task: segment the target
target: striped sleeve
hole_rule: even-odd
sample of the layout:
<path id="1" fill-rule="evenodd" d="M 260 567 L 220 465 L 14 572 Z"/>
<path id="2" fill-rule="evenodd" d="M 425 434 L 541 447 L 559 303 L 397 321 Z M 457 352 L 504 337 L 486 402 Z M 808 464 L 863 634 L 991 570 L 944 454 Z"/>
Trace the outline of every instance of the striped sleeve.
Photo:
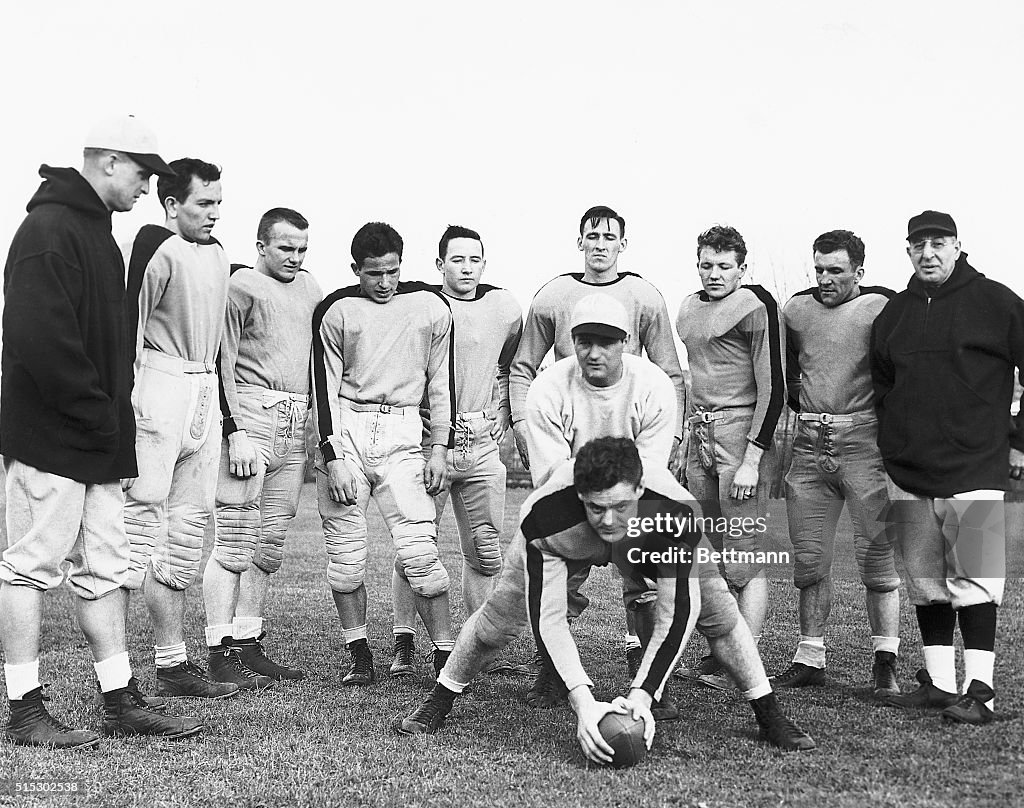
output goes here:
<path id="1" fill-rule="evenodd" d="M 344 368 L 343 353 L 343 313 L 337 292 L 324 299 L 314 312 L 311 364 L 313 414 L 317 430 L 318 442 L 325 464 L 340 458 L 344 455 L 341 444 L 341 415 L 338 397 Z"/>
<path id="2" fill-rule="evenodd" d="M 749 339 L 757 396 L 754 415 L 748 439 L 759 448 L 768 449 L 772 444 L 775 430 L 785 402 L 785 371 L 783 357 L 783 327 L 777 303 L 768 291 L 759 286 L 748 286 L 762 304 L 743 320 L 741 328 Z"/>
<path id="3" fill-rule="evenodd" d="M 593 683 L 586 673 L 581 662 L 578 650 L 568 626 L 567 613 L 567 588 L 568 568 L 565 560 L 544 550 L 536 543 L 528 542 L 526 550 L 526 585 L 528 614 L 538 650 L 549 660 L 569 691 L 582 685 L 592 687 Z"/>

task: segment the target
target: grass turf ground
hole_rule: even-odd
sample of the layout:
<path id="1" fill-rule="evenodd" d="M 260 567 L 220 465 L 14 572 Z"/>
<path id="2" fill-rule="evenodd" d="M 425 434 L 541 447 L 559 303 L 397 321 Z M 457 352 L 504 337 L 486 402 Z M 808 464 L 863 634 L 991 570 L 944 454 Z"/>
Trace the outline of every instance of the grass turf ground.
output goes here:
<path id="1" fill-rule="evenodd" d="M 0 804 L 119 806 L 438 806 L 542 805 L 547 806 L 922 806 L 1019 804 L 1024 758 L 1024 733 L 1019 719 L 983 727 L 945 726 L 934 714 L 906 713 L 879 705 L 869 693 L 870 656 L 861 588 L 854 573 L 850 549 L 836 555 L 834 606 L 829 629 L 829 669 L 835 685 L 781 694 L 786 711 L 817 739 L 819 749 L 808 754 L 783 753 L 756 741 L 754 715 L 739 697 L 673 682 L 670 689 L 683 711 L 683 720 L 660 725 L 653 749 L 644 765 L 622 772 L 588 766 L 575 742 L 572 710 L 533 711 L 522 702 L 525 678 L 481 676 L 437 736 L 399 738 L 388 729 L 391 718 L 412 708 L 432 685 L 427 662 L 417 676 L 391 681 L 383 673 L 390 661 L 390 544 L 374 511 L 370 534 L 379 540 L 370 557 L 370 637 L 380 681 L 373 689 L 343 688 L 339 682 L 348 662 L 325 576 L 325 559 L 313 487 L 306 485 L 285 564 L 273 583 L 267 647 L 273 656 L 305 668 L 307 679 L 216 704 L 179 700 L 170 709 L 204 718 L 208 731 L 197 739 L 173 743 L 149 739 L 105 740 L 94 750 L 59 752 L 0 745 L 0 779 L 82 782 L 83 794 L 0 796 Z M 43 681 L 53 682 L 52 712 L 71 723 L 95 728 L 99 722 L 90 656 L 71 614 L 71 595 L 62 589 L 46 599 L 41 665 Z M 595 570 L 586 589 L 593 603 L 573 630 L 599 697 L 609 699 L 626 687 L 618 584 L 607 569 Z M 1020 712 L 1023 697 L 1017 673 L 1024 665 L 1024 625 L 1019 582 L 1010 580 L 1000 619 L 996 676 L 999 711 Z M 771 609 L 760 647 L 770 673 L 787 666 L 797 639 L 795 596 L 790 583 L 777 575 L 771 586 Z M 141 597 L 131 602 L 131 656 L 145 690 L 154 691 L 150 636 Z M 911 689 L 921 649 L 912 612 L 903 605 L 901 684 Z M 442 526 L 442 555 L 453 576 L 453 612 L 461 622 L 457 539 L 450 513 Z M 204 661 L 201 591 L 197 584 L 188 594 L 187 631 L 192 658 Z M 527 491 L 509 490 L 506 534 Z M 774 503 L 772 529 L 785 530 L 783 503 Z M 509 654 L 525 662 L 531 649 L 519 640 Z M 683 655 L 691 660 L 703 651 L 698 638 Z M 417 644 L 424 653 L 429 646 L 421 629 Z"/>

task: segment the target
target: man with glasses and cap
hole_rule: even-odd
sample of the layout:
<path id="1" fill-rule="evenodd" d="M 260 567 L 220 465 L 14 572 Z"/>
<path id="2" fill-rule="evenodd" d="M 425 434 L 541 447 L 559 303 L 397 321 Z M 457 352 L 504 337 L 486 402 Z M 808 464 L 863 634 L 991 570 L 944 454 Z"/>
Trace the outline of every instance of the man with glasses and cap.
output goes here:
<path id="1" fill-rule="evenodd" d="M 925 667 L 916 673 L 920 687 L 912 693 L 888 696 L 888 704 L 904 708 L 941 709 L 944 721 L 982 725 L 995 720 L 993 678 L 997 610 L 1005 585 L 1005 524 L 1003 498 L 1008 476 L 1019 479 L 1024 471 L 1024 427 L 1010 418 L 1014 370 L 1024 367 L 1024 302 L 1011 290 L 973 269 L 962 251 L 955 222 L 948 213 L 928 210 L 908 220 L 907 252 L 915 271 L 906 288 L 888 303 L 873 324 L 871 362 L 879 426 L 878 445 L 890 480 L 891 516 L 906 568 L 909 594 L 921 630 Z M 958 696 L 953 635 L 958 623 L 964 646 L 964 692 Z"/>
<path id="2" fill-rule="evenodd" d="M 43 183 L 28 204 L 28 214 L 11 243 L 4 279 L 2 378 L 0 385 L 0 446 L 6 471 L 8 545 L 0 563 L 0 635 L 10 716 L 4 735 L 15 744 L 61 748 L 91 747 L 100 741 L 98 733 L 71 728 L 49 715 L 38 673 L 43 594 L 67 581 L 74 595 L 77 618 L 91 650 L 104 706 L 103 733 L 116 736 L 147 734 L 179 739 L 202 731 L 199 720 L 161 715 L 141 695 L 131 670 L 125 639 L 125 599 L 120 591 L 129 569 L 129 544 L 122 519 L 123 491 L 137 475 L 132 390 L 132 353 L 125 304 L 125 267 L 111 231 L 111 212 L 128 212 L 149 188 L 151 175 L 173 176 L 173 170 L 158 156 L 155 134 L 137 119 L 129 116 L 99 122 L 85 139 L 83 169 L 40 167 Z"/>

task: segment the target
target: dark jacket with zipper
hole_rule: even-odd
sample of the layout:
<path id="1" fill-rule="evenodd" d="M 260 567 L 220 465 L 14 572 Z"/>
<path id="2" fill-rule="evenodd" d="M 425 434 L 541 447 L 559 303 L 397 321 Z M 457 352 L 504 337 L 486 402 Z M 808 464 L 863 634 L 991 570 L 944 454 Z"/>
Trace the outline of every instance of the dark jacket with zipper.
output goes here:
<path id="1" fill-rule="evenodd" d="M 1010 447 L 1024 451 L 1024 430 L 1019 429 L 1009 413 L 1014 386 L 1014 369 L 1024 367 L 1024 302 L 1015 293 L 972 268 L 962 252 L 949 278 L 938 288 L 929 288 L 914 275 L 905 290 L 890 300 L 873 323 L 871 361 L 876 407 L 879 419 L 878 445 L 887 471 L 895 483 L 912 494 L 942 498 L 977 489 L 1007 489 Z"/>
<path id="2" fill-rule="evenodd" d="M 2 379 L 0 386 L 0 454 L 41 470 L 86 483 L 103 483 L 137 475 L 135 451 L 135 423 L 130 398 L 134 379 L 125 304 L 125 274 L 122 256 L 111 232 L 111 214 L 90 184 L 75 169 L 44 166 L 39 169 L 44 181 L 27 206 L 29 213 L 13 238 L 4 272 Z"/>

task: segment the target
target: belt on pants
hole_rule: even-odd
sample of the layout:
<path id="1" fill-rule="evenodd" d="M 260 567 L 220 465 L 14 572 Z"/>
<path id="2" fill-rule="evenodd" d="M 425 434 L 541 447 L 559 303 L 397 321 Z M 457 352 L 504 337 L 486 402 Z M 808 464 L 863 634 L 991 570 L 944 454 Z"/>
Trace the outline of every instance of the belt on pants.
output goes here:
<path id="1" fill-rule="evenodd" d="M 419 407 L 406 407 L 391 405 L 383 403 L 362 403 L 356 402 L 346 399 L 341 399 L 344 406 L 356 412 L 377 412 L 385 414 L 392 414 L 403 415 L 407 413 L 413 413 L 419 415 Z"/>
<path id="2" fill-rule="evenodd" d="M 691 424 L 709 423 L 720 420 L 726 417 L 727 413 L 723 411 L 703 411 L 692 415 L 688 419 L 688 423 Z"/>
<path id="3" fill-rule="evenodd" d="M 457 418 L 464 420 L 475 420 L 484 419 L 489 417 L 487 411 L 463 411 L 457 413 Z"/>
<path id="4" fill-rule="evenodd" d="M 200 374 L 215 373 L 217 369 L 215 363 L 207 362 L 190 361 L 151 349 L 143 349 L 142 365 L 177 374 Z"/>
<path id="5" fill-rule="evenodd" d="M 874 410 L 867 410 L 858 412 L 843 414 L 819 413 L 798 413 L 798 420 L 804 422 L 816 423 L 825 425 L 836 424 L 858 424 L 871 423 L 877 421 L 877 416 Z"/>

